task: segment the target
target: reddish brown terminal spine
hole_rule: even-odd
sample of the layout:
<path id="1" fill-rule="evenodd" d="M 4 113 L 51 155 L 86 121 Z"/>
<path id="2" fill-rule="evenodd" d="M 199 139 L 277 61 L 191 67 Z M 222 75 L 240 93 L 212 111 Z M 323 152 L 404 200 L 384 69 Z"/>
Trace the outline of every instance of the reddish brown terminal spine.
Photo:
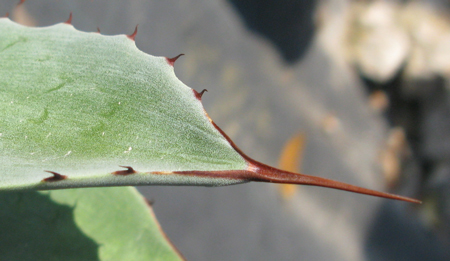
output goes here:
<path id="1" fill-rule="evenodd" d="M 290 172 L 278 169 L 264 164 L 252 159 L 242 152 L 228 136 L 211 120 L 213 125 L 223 136 L 235 150 L 238 153 L 247 161 L 247 170 L 215 171 L 185 171 L 173 172 L 177 174 L 218 177 L 246 181 L 254 181 L 275 183 L 307 185 L 325 187 L 374 196 L 404 201 L 414 203 L 421 203 L 421 201 L 411 198 L 363 188 L 341 182 L 319 177 Z"/>

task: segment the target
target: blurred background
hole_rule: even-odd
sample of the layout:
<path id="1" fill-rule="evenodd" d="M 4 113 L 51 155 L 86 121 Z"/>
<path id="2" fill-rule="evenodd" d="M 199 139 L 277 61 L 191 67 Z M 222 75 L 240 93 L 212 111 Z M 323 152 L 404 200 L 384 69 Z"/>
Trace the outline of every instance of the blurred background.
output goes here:
<path id="1" fill-rule="evenodd" d="M 29 0 L 16 9 L 18 1 L 0 0 L 0 15 L 10 12 L 11 19 L 27 25 L 46 26 L 65 21 L 73 11 L 73 25 L 79 30 L 96 32 L 98 26 L 103 34 L 131 34 L 138 23 L 139 29 L 136 40 L 138 48 L 153 55 L 173 57 L 181 53 L 187 54 L 175 63 L 175 73 L 187 85 L 197 90 L 209 89 L 203 97 L 205 109 L 218 125 L 253 159 L 286 169 L 334 179 L 373 189 L 387 191 L 424 200 L 422 206 L 316 187 L 252 183 L 220 188 L 186 187 L 139 187 L 140 191 L 152 202 L 157 216 L 168 236 L 188 260 L 450 260 L 450 4 L 447 0 L 396 1 L 306 0 L 172 0 L 160 1 L 138 0 L 127 1 L 111 0 L 75 1 L 63 0 Z"/>

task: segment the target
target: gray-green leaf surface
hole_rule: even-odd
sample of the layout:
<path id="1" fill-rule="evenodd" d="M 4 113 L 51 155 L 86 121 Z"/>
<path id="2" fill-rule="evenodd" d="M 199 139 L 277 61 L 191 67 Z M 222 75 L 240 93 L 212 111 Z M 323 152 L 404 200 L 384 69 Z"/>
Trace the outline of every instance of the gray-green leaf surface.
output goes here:
<path id="1" fill-rule="evenodd" d="M 172 66 L 165 57 L 154 57 L 138 50 L 133 40 L 125 35 L 109 36 L 78 31 L 72 25 L 63 23 L 43 28 L 32 28 L 19 25 L 6 18 L 0 18 L 0 136 L 0 189 L 36 188 L 40 189 L 69 187 L 135 184 L 169 184 L 222 185 L 238 181 L 227 179 L 214 179 L 186 175 L 162 174 L 177 171 L 199 170 L 203 171 L 245 169 L 246 163 L 211 123 L 194 91 L 177 79 Z M 69 178 L 56 182 L 41 182 L 46 178 L 53 176 L 44 170 L 55 172 Z M 134 167 L 135 175 L 110 175 L 123 169 L 118 165 Z"/>

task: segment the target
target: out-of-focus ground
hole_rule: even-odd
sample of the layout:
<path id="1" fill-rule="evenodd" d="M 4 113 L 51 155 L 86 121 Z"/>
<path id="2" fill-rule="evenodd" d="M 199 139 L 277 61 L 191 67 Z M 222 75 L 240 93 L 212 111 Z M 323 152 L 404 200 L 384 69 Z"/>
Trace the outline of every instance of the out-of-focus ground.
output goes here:
<path id="1" fill-rule="evenodd" d="M 130 34 L 139 23 L 136 45 L 142 50 L 153 55 L 171 56 L 186 53 L 174 66 L 178 77 L 189 86 L 198 90 L 209 89 L 203 99 L 205 108 L 218 125 L 224 129 L 244 152 L 262 162 L 375 189 L 388 191 L 422 199 L 424 204 L 416 205 L 314 187 L 291 187 L 256 183 L 217 188 L 181 187 L 141 187 L 140 191 L 153 202 L 157 216 L 167 234 L 188 260 L 450 260 L 450 35 L 449 4 L 445 1 L 357 1 L 343 0 L 305 1 L 271 0 L 219 1 L 205 0 L 135 1 L 101 0 L 97 1 L 31 0 L 12 13 L 18 1 L 0 0 L 0 16 L 10 10 L 12 18 L 21 22 L 43 26 L 67 20 L 70 11 L 74 14 L 73 23 L 76 28 L 86 31 L 101 29 L 102 34 Z"/>

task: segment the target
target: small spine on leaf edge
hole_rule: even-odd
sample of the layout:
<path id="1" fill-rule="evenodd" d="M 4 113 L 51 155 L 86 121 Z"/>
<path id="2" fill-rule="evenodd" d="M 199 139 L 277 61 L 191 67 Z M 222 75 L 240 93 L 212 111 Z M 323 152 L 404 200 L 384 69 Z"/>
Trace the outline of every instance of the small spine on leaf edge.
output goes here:
<path id="1" fill-rule="evenodd" d="M 63 23 L 67 24 L 72 25 L 72 18 L 73 16 L 71 11 L 68 19 L 69 20 L 67 20 Z"/>
<path id="2" fill-rule="evenodd" d="M 205 92 L 209 92 L 208 91 L 207 89 L 203 89 L 201 92 L 197 92 L 197 91 L 193 89 L 194 94 L 196 98 L 200 101 L 201 101 L 202 97 Z"/>
<path id="3" fill-rule="evenodd" d="M 120 166 L 118 167 L 126 168 L 126 170 L 122 170 L 113 172 L 112 174 L 116 175 L 120 175 L 124 176 L 137 173 L 131 166 Z"/>
<path id="4" fill-rule="evenodd" d="M 138 25 L 137 24 L 134 31 L 131 35 L 127 35 L 128 38 L 134 41 L 135 41 L 135 40 L 137 33 L 138 29 Z"/>
<path id="5" fill-rule="evenodd" d="M 41 181 L 44 182 L 51 182 L 60 181 L 68 178 L 67 176 L 57 173 L 57 172 L 45 170 L 45 172 L 47 172 L 53 174 L 53 176 L 48 178 L 45 178 Z"/>
<path id="6" fill-rule="evenodd" d="M 170 58 L 166 57 L 166 59 L 169 65 L 174 66 L 174 64 L 178 59 L 180 57 L 184 55 L 183 53 L 181 54 L 180 54 L 172 58 Z"/>

